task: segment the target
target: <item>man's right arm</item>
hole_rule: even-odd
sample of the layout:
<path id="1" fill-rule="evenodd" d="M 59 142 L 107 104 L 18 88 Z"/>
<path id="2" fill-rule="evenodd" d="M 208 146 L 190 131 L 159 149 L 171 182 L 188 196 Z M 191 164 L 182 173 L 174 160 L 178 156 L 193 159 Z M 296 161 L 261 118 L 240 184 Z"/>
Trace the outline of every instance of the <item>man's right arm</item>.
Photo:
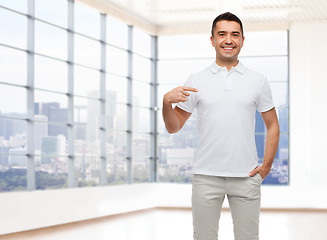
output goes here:
<path id="1" fill-rule="evenodd" d="M 173 108 L 172 105 L 174 103 L 184 102 L 187 101 L 187 97 L 191 95 L 186 91 L 198 92 L 197 91 L 197 89 L 189 87 L 183 87 L 181 86 L 176 88 L 165 94 L 164 98 L 163 99 L 163 107 L 162 111 L 163 117 L 167 131 L 170 133 L 175 133 L 179 131 L 183 126 L 187 120 L 191 115 L 191 113 L 189 113 L 177 107 Z"/>

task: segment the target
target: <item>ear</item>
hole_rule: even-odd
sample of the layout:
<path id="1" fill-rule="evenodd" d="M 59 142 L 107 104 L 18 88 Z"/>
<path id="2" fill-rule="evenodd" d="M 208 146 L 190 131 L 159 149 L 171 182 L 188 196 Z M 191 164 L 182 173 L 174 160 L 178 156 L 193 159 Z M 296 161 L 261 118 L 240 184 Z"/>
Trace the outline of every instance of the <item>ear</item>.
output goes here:
<path id="1" fill-rule="evenodd" d="M 243 35 L 241 47 L 242 48 L 244 43 L 245 37 Z"/>
<path id="2" fill-rule="evenodd" d="M 211 36 L 210 38 L 212 46 L 215 47 L 215 42 L 213 37 Z"/>

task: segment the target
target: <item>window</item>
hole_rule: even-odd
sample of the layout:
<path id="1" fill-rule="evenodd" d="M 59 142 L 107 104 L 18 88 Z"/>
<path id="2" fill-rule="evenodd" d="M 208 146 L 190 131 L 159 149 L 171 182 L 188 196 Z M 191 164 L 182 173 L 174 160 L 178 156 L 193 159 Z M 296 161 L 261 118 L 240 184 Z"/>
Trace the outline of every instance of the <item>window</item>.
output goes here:
<path id="1" fill-rule="evenodd" d="M 191 72 L 199 71 L 212 62 L 215 55 L 208 35 L 192 35 L 161 37 L 151 36 L 141 30 L 112 18 L 82 4 L 71 0 L 35 0 L 35 11 L 28 12 L 27 1 L 16 0 L 14 1 L 0 1 L 0 21 L 8 23 L 0 26 L 0 192 L 13 191 L 108 185 L 155 181 L 154 176 L 163 182 L 190 182 L 197 141 L 196 124 L 196 111 L 189 119 L 180 133 L 171 135 L 166 132 L 160 113 L 156 107 L 161 107 L 163 94 L 178 85 L 183 84 Z M 249 67 L 254 66 L 267 76 L 272 89 L 281 128 L 280 144 L 272 172 L 264 183 L 269 184 L 288 184 L 288 71 L 287 32 L 266 32 L 264 33 L 247 33 L 247 47 L 243 49 L 241 59 Z M 260 160 L 262 160 L 265 137 L 264 127 L 260 114 L 257 113 L 256 140 Z M 154 54 L 153 49 L 158 50 L 159 58 Z M 157 81 L 154 66 L 158 66 Z M 154 161 L 158 161 L 158 169 L 155 169 Z M 27 172 L 34 174 L 34 179 L 30 178 Z M 252 42 L 261 42 L 252 47 Z M 74 15 L 74 26 L 70 21 Z M 159 152 L 154 151 L 157 143 Z M 158 116 L 157 129 L 155 123 Z"/>
<path id="2" fill-rule="evenodd" d="M 150 169 L 150 138 L 155 135 L 150 133 L 150 116 L 151 66 L 151 36 L 141 31 L 116 20 L 82 4 L 69 0 L 50 1 L 35 0 L 35 12 L 27 12 L 26 1 L 6 1 L 4 6 L 0 6 L 1 20 L 11 24 L 1 25 L 0 48 L 0 63 L 2 67 L 0 71 L 0 172 L 1 176 L 0 191 L 47 189 L 106 185 L 150 181 Z M 27 178 L 27 171 L 33 171 L 35 181 Z M 74 15 L 74 26 L 68 21 Z M 129 125 L 130 115 L 135 120 Z M 34 142 L 28 141 L 33 136 Z M 28 18 L 28 14 L 36 18 Z M 27 48 L 35 45 L 34 49 Z M 34 68 L 34 74 L 30 74 Z"/>
<path id="3" fill-rule="evenodd" d="M 26 122 L 27 112 L 27 106 L 26 101 L 27 95 L 25 85 L 26 85 L 27 65 L 26 59 L 27 18 L 24 14 L 27 8 L 25 1 L 6 1 L 4 4 L 5 8 L 0 8 L 0 22 L 6 22 L 6 24 L 0 24 L 0 29 L 1 33 L 0 40 L 0 133 L 0 192 L 5 191 L 19 191 L 27 189 L 27 160 L 26 156 L 27 150 L 27 126 Z M 10 10 L 11 9 L 23 12 L 20 14 Z"/>
<path id="4" fill-rule="evenodd" d="M 133 28 L 133 52 L 132 59 L 133 57 L 132 76 L 133 79 L 132 84 L 132 106 L 133 104 L 132 115 L 133 120 L 132 127 L 132 170 L 133 182 L 146 182 L 150 181 L 150 144 L 151 140 L 150 119 L 150 108 L 151 104 L 150 102 L 151 84 L 150 86 L 151 78 L 151 36 L 136 28 Z"/>

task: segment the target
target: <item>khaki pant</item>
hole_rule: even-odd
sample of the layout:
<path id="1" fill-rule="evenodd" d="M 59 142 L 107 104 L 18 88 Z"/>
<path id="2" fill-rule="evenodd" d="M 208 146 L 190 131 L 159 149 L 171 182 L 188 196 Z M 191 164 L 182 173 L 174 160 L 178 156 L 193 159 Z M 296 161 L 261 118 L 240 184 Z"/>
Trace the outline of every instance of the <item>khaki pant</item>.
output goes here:
<path id="1" fill-rule="evenodd" d="M 192 207 L 194 236 L 194 240 L 214 240 L 218 239 L 218 226 L 221 210 L 225 195 L 227 195 L 234 225 L 234 232 L 235 240 L 259 240 L 259 217 L 260 209 L 261 189 L 262 177 L 258 174 L 252 177 L 222 177 L 201 175 L 195 174 L 192 181 Z"/>

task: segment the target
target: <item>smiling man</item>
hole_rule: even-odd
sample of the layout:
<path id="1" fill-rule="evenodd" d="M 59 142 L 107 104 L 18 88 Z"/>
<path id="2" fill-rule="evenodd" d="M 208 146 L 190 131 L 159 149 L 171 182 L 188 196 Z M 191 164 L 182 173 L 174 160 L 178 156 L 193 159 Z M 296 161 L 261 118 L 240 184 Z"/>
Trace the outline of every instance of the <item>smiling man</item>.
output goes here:
<path id="1" fill-rule="evenodd" d="M 225 196 L 227 196 L 232 215 L 234 227 L 234 235 L 236 240 L 259 240 L 259 220 L 261 193 L 261 183 L 270 171 L 278 147 L 279 135 L 279 125 L 272 99 L 270 88 L 266 79 L 263 75 L 249 69 L 237 59 L 245 41 L 241 19 L 229 12 L 220 15 L 212 22 L 211 43 L 216 53 L 216 61 L 201 72 L 191 75 L 185 84 L 176 88 L 165 94 L 163 101 L 163 116 L 168 133 L 178 132 L 196 109 L 198 113 L 198 132 L 199 136 L 192 183 L 192 205 L 194 236 L 194 240 L 216 240 L 218 236 L 218 225 L 222 206 Z M 267 129 L 264 157 L 262 166 L 258 166 L 258 159 L 255 142 L 255 113 L 257 109 L 261 113 Z M 176 108 L 171 107 L 173 103 L 177 104 Z"/>

